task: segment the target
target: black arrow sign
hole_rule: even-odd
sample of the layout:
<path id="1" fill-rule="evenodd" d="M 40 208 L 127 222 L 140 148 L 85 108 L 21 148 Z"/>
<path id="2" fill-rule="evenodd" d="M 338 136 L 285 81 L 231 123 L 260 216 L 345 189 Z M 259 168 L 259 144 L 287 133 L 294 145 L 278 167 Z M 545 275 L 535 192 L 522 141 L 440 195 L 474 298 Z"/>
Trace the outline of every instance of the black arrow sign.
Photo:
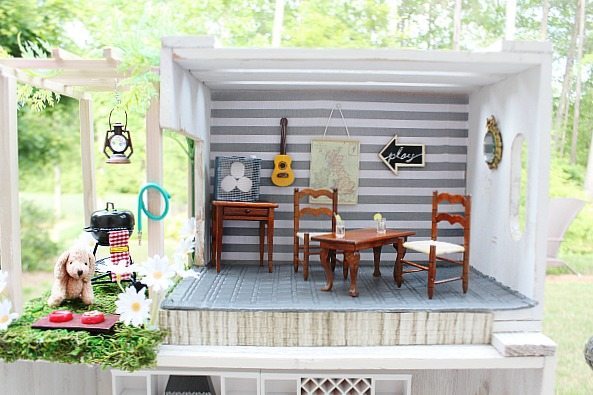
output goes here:
<path id="1" fill-rule="evenodd" d="M 398 136 L 396 135 L 380 152 L 378 155 L 388 168 L 390 168 L 397 176 L 398 172 L 398 167 L 425 167 L 425 144 L 398 144 Z"/>

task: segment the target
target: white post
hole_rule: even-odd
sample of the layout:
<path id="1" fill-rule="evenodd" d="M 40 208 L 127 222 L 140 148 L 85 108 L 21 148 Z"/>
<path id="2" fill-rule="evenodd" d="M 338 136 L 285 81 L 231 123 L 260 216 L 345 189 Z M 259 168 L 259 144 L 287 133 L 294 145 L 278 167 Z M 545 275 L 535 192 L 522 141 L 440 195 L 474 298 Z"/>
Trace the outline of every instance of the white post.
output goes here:
<path id="1" fill-rule="evenodd" d="M 5 70 L 0 67 L 0 186 L 3 190 L 0 194 L 0 267 L 8 273 L 8 295 L 13 304 L 15 311 L 20 312 L 22 308 L 22 277 L 20 231 L 19 183 L 18 168 L 17 104 L 16 87 L 16 79 L 8 74 Z"/>
<path id="2" fill-rule="evenodd" d="M 204 178 L 204 154 L 203 150 L 204 142 L 201 140 L 194 140 L 194 200 L 195 208 L 196 230 L 195 255 L 195 264 L 198 266 L 204 266 L 205 262 L 205 250 L 204 246 L 205 238 L 205 201 Z"/>
<path id="3" fill-rule="evenodd" d="M 272 47 L 281 47 L 281 39 L 283 27 L 285 0 L 276 0 L 275 7 L 275 12 L 273 24 L 272 39 Z"/>
<path id="4" fill-rule="evenodd" d="M 92 212 L 96 210 L 96 197 L 95 174 L 94 147 L 94 132 L 93 123 L 92 100 L 87 97 L 83 97 L 79 102 L 80 135 L 82 170 L 83 190 L 84 218 L 84 226 L 89 226 Z"/>
<path id="5" fill-rule="evenodd" d="M 163 140 L 159 120 L 159 110 L 160 106 L 158 97 L 153 99 L 146 115 L 146 151 L 147 173 L 147 182 L 151 182 L 162 185 L 163 179 Z M 148 242 L 148 256 L 152 256 L 157 255 L 164 256 L 164 225 L 162 221 L 153 221 L 147 220 Z M 147 193 L 147 207 L 150 212 L 158 215 L 162 212 L 163 206 L 161 202 L 161 196 L 159 192 L 153 189 L 149 189 Z"/>
<path id="6" fill-rule="evenodd" d="M 506 5 L 505 29 L 504 36 L 505 40 L 514 40 L 515 36 L 516 9 L 516 0 L 507 0 Z"/>

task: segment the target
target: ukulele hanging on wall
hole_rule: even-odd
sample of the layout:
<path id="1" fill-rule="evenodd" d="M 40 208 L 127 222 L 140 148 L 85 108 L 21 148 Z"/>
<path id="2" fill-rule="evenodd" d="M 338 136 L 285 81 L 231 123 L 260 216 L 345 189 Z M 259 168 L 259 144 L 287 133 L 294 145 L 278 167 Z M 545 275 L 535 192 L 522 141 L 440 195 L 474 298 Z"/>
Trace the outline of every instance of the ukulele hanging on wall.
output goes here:
<path id="1" fill-rule="evenodd" d="M 280 153 L 274 157 L 274 169 L 271 178 L 272 182 L 274 185 L 283 187 L 291 185 L 294 181 L 295 177 L 291 166 L 292 158 L 286 154 L 286 141 L 287 125 L 288 121 L 286 117 L 280 120 L 281 130 L 281 134 Z"/>

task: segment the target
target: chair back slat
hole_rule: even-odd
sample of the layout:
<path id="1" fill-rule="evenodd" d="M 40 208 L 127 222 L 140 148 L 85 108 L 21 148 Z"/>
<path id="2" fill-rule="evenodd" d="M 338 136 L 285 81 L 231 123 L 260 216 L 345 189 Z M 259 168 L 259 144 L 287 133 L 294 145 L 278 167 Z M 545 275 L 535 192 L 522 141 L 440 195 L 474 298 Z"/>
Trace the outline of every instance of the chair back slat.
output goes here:
<path id="1" fill-rule="evenodd" d="M 328 197 L 331 200 L 333 196 L 333 190 L 327 189 L 319 189 L 306 188 L 299 190 L 297 189 L 299 195 L 299 199 L 303 197 L 304 196 L 309 196 L 314 198 L 318 198 L 322 196 Z"/>
<path id="2" fill-rule="evenodd" d="M 437 203 L 441 203 L 442 202 L 447 201 L 452 204 L 460 204 L 464 206 L 465 208 L 467 200 L 467 196 L 461 195 L 452 194 L 444 192 L 442 193 L 437 193 Z"/>
<path id="3" fill-rule="evenodd" d="M 442 221 L 447 221 L 450 225 L 458 224 L 462 226 L 464 230 L 464 244 L 468 248 L 469 238 L 471 203 L 471 196 L 467 195 L 450 194 L 445 192 L 441 193 L 434 191 L 433 193 L 432 210 L 432 216 L 431 239 L 436 240 L 438 236 L 438 223 Z M 452 204 L 457 204 L 463 206 L 463 213 L 457 213 L 453 214 L 446 212 L 440 212 L 439 209 L 440 204 L 445 202 Z"/>
<path id="4" fill-rule="evenodd" d="M 435 222 L 447 221 L 448 222 L 452 225 L 457 223 L 461 225 L 461 226 L 465 226 L 466 219 L 465 216 L 460 215 L 456 214 L 455 215 L 447 213 L 439 213 L 434 218 Z"/>
<path id="5" fill-rule="evenodd" d="M 306 207 L 300 209 L 300 214 L 301 216 L 306 215 L 319 216 L 323 215 L 328 216 L 332 216 L 333 214 L 332 210 L 330 208 L 320 207 Z"/>

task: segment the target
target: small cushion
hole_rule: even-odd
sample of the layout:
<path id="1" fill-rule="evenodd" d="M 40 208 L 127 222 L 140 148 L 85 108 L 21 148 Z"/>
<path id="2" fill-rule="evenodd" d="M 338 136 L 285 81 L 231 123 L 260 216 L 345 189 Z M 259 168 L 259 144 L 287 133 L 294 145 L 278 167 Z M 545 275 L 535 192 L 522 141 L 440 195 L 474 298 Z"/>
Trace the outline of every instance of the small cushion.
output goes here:
<path id="1" fill-rule="evenodd" d="M 310 239 L 315 236 L 323 235 L 331 233 L 332 232 L 297 232 L 297 236 L 300 240 L 304 241 L 305 236 L 305 233 L 308 233 Z M 310 240 L 310 241 L 315 242 L 317 241 Z"/>
<path id="2" fill-rule="evenodd" d="M 404 248 L 428 254 L 430 253 L 430 247 L 435 244 L 436 247 L 436 254 L 439 255 L 447 254 L 464 252 L 464 247 L 461 245 L 445 242 L 430 240 L 423 240 L 417 241 L 406 242 L 403 244 Z"/>

